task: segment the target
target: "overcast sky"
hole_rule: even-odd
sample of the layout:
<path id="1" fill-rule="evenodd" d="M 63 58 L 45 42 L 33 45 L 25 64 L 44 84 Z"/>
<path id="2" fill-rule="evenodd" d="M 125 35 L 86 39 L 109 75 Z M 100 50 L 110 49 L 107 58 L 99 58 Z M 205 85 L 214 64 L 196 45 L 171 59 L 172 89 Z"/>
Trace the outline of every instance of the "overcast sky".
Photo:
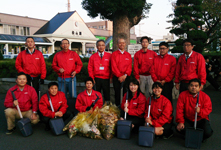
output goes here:
<path id="1" fill-rule="evenodd" d="M 0 5 L 0 12 L 3 13 L 29 17 L 34 18 L 49 20 L 55 16 L 58 12 L 66 12 L 67 10 L 67 1 L 69 0 L 1 0 Z M 147 2 L 154 4 L 150 10 L 149 17 L 150 18 L 146 18 L 139 23 L 142 25 L 138 25 L 136 26 L 136 30 L 135 32 L 138 37 L 141 33 L 141 37 L 142 36 L 146 35 L 151 37 L 155 40 L 156 39 L 160 39 L 165 35 L 169 33 L 169 30 L 168 30 L 164 28 L 168 27 L 172 25 L 168 23 L 165 21 L 170 20 L 166 17 L 171 13 L 173 13 L 171 4 L 170 0 L 147 0 Z M 81 4 L 81 0 L 70 0 L 71 6 L 71 11 L 72 11 L 76 10 L 85 22 L 87 22 L 98 21 L 102 19 L 97 18 L 93 19 L 88 16 L 87 17 L 87 12 L 82 8 Z M 139 34 L 139 26 L 141 31 Z"/>

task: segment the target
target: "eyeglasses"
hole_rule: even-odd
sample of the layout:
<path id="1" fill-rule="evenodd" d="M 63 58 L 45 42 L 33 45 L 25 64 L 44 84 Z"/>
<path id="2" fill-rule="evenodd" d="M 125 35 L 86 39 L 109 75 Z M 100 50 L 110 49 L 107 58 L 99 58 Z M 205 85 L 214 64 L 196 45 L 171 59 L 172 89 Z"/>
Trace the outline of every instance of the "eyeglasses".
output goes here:
<path id="1" fill-rule="evenodd" d="M 190 44 L 187 44 L 183 45 L 183 47 L 189 47 L 193 45 Z"/>
<path id="2" fill-rule="evenodd" d="M 158 48 L 161 50 L 167 50 L 169 48 Z"/>

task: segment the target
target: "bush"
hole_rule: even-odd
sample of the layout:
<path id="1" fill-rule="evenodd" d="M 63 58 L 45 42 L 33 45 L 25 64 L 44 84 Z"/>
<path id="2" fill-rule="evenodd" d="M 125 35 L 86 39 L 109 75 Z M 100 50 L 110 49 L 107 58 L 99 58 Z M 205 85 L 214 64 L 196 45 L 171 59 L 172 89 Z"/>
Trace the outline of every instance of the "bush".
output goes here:
<path id="1" fill-rule="evenodd" d="M 0 78 L 15 78 L 17 74 L 17 71 L 15 67 L 15 60 L 11 59 L 7 59 L 9 60 L 4 60 L 0 61 L 0 70 L 1 70 L 0 74 Z M 56 72 L 52 69 L 51 64 L 50 62 L 46 62 L 46 67 L 47 71 L 46 80 L 56 81 L 58 76 Z M 81 71 L 78 75 L 77 73 L 77 81 L 80 82 L 84 82 L 87 77 L 88 77 L 88 73 L 87 69 L 88 63 L 83 63 L 83 66 Z"/>
<path id="2" fill-rule="evenodd" d="M 0 51 L 0 60 L 3 60 L 4 58 L 2 53 Z"/>

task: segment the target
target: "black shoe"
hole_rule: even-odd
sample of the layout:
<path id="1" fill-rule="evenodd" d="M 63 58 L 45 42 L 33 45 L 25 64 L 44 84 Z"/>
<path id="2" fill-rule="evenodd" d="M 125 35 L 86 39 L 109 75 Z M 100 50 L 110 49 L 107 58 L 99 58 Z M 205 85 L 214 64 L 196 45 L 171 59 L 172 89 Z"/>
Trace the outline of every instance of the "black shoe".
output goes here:
<path id="1" fill-rule="evenodd" d="M 172 133 L 168 136 L 163 136 L 162 138 L 166 140 L 172 137 L 173 135 L 173 133 Z"/>
<path id="2" fill-rule="evenodd" d="M 13 133 L 13 132 L 16 128 L 15 126 L 13 129 L 9 130 L 7 130 L 5 134 L 9 134 L 8 135 Z"/>

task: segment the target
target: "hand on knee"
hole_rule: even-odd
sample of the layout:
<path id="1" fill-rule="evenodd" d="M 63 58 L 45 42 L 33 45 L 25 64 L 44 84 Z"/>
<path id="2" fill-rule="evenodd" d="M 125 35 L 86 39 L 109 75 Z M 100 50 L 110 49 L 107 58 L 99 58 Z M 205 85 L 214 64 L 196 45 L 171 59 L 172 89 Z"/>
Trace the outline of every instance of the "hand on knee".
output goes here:
<path id="1" fill-rule="evenodd" d="M 162 135 L 163 133 L 164 128 L 162 127 L 155 127 L 155 135 Z"/>

